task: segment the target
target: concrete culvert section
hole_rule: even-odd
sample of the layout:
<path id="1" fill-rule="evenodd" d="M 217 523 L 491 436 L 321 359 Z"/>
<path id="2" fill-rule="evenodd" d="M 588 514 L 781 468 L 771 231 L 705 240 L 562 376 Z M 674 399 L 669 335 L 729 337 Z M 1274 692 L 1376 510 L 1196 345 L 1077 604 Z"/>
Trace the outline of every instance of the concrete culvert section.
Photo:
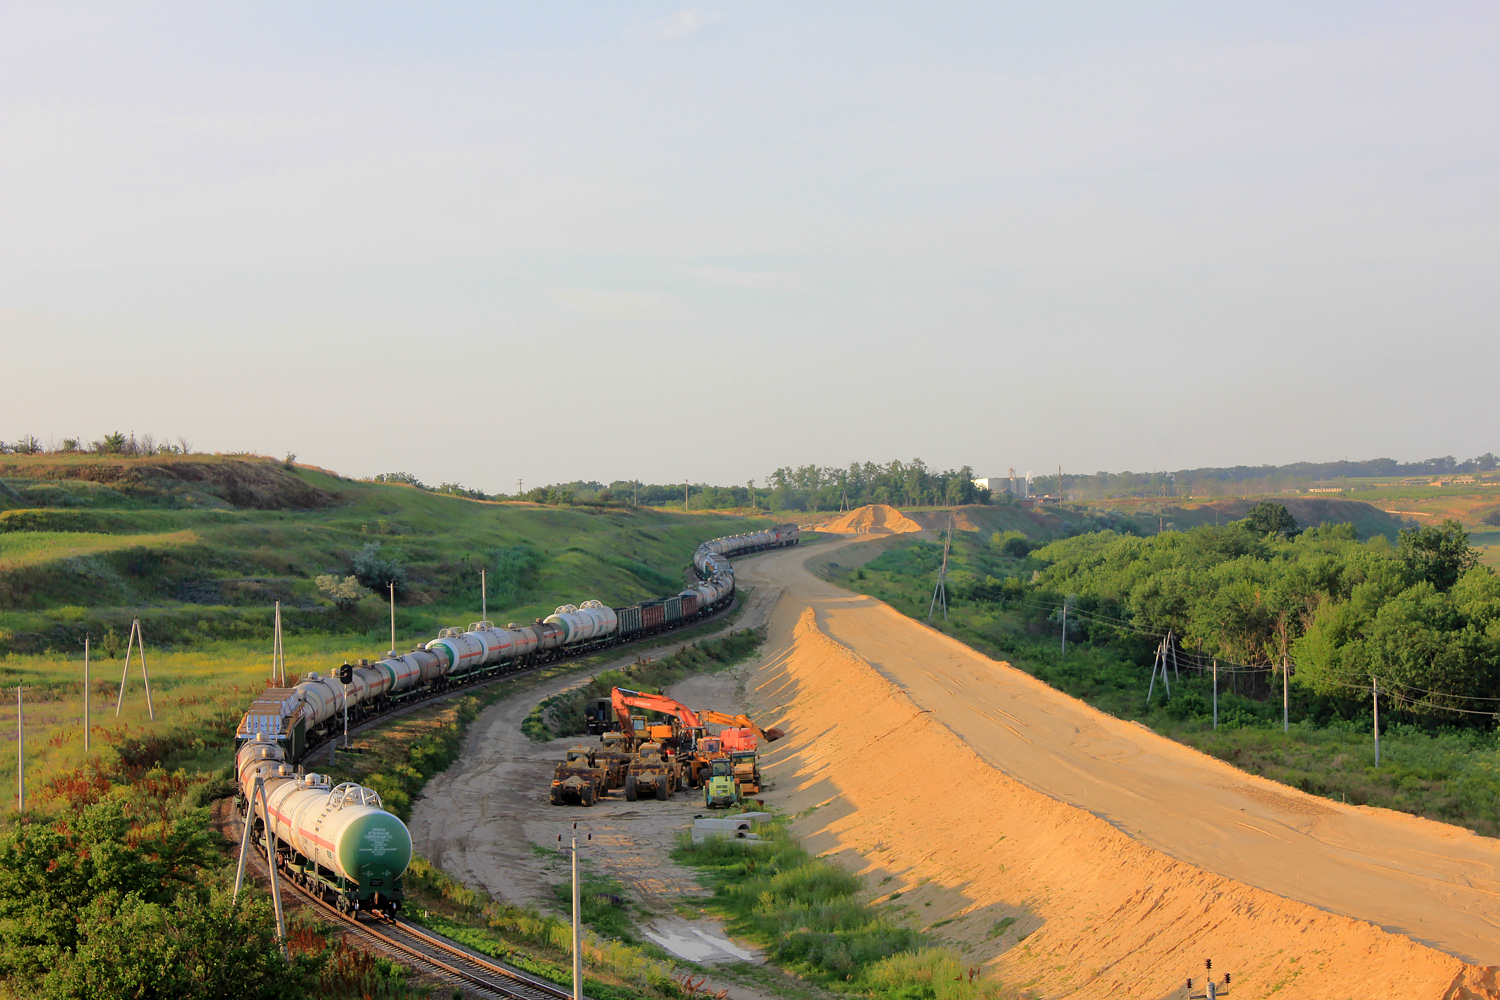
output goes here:
<path id="1" fill-rule="evenodd" d="M 1493 964 L 1500 963 L 1500 885 L 1496 842 L 1461 829 L 1379 809 L 1345 806 L 1256 778 L 1140 727 L 1109 717 L 876 602 L 809 576 L 801 566 L 811 553 L 772 553 L 739 565 L 742 582 L 783 589 L 762 662 L 751 684 L 751 715 L 786 726 L 790 735 L 765 751 L 765 768 L 776 788 L 765 801 L 798 818 L 794 831 L 804 844 L 855 871 L 890 914 L 924 929 L 997 977 L 1047 997 L 1082 995 L 1183 996 L 1186 976 L 1202 976 L 1204 958 L 1234 975 L 1234 997 L 1492 998 L 1499 996 Z"/>

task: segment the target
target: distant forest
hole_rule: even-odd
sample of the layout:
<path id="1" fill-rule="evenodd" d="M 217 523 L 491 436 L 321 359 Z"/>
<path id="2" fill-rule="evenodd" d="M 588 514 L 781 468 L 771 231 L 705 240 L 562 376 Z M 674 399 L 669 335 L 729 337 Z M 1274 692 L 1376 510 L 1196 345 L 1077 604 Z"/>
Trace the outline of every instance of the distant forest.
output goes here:
<path id="1" fill-rule="evenodd" d="M 754 479 L 739 487 L 706 484 L 576 481 L 537 487 L 519 494 L 489 494 L 454 483 L 427 486 L 408 473 L 389 473 L 374 477 L 375 481 L 400 482 L 436 492 L 479 499 L 519 499 L 550 505 L 633 505 L 704 509 L 757 508 L 775 511 L 829 510 L 880 502 L 904 507 L 1012 503 L 1017 499 L 1004 491 L 996 495 L 975 486 L 973 466 L 937 471 L 918 458 L 906 461 L 851 463 L 848 467 L 789 466 L 776 469 L 757 486 Z M 1408 463 L 1386 458 L 1352 462 L 1296 463 L 1280 466 L 1242 466 L 1143 473 L 1128 472 L 1063 473 L 1062 490 L 1068 499 L 1101 499 L 1117 497 L 1248 495 L 1306 488 L 1316 483 L 1369 478 L 1426 478 L 1495 472 L 1500 462 L 1492 453 L 1461 461 L 1449 456 Z M 1033 477 L 1031 493 L 1055 496 L 1059 491 L 1057 474 Z M 982 474 L 993 475 L 1000 471 L 992 468 Z"/>
<path id="2" fill-rule="evenodd" d="M 1070 499 L 1101 499 L 1110 497 L 1246 495 L 1307 488 L 1319 483 L 1336 484 L 1339 480 L 1377 478 L 1430 478 L 1494 472 L 1500 465 L 1500 461 L 1492 452 L 1462 462 L 1450 455 L 1406 464 L 1389 458 L 1318 463 L 1302 462 L 1285 465 L 1215 467 L 1146 473 L 1133 472 L 1081 474 L 1063 473 L 1063 489 Z M 1058 476 L 1054 474 L 1033 478 L 1032 489 L 1034 493 L 1058 493 Z"/>

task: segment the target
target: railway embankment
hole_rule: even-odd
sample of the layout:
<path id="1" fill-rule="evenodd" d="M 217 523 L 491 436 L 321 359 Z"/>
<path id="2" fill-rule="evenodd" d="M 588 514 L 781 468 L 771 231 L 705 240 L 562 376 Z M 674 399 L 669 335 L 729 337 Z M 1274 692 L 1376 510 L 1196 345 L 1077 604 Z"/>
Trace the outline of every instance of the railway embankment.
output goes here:
<path id="1" fill-rule="evenodd" d="M 1201 976 L 1205 957 L 1232 975 L 1239 1000 L 1328 996 L 1497 998 L 1495 969 L 1476 966 L 1380 927 L 1259 889 L 1171 857 L 1090 812 L 1021 783 L 990 764 L 871 664 L 823 632 L 811 607 L 783 613 L 752 686 L 753 707 L 790 733 L 767 753 L 766 768 L 778 788 L 771 801 L 797 819 L 793 831 L 807 848 L 858 874 L 871 898 L 892 917 L 943 941 L 990 976 L 1044 998 L 1079 995 L 1177 996 L 1187 976 Z"/>

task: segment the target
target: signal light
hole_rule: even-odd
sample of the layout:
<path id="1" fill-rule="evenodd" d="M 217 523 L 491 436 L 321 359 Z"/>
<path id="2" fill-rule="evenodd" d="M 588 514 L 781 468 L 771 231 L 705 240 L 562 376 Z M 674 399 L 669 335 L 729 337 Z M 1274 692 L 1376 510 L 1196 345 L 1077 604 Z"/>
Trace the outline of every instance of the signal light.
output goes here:
<path id="1" fill-rule="evenodd" d="M 1230 982 L 1230 974 L 1226 973 L 1224 977 L 1224 981 L 1227 986 Z"/>
<path id="2" fill-rule="evenodd" d="M 1205 959 L 1205 969 L 1211 971 L 1212 967 L 1212 961 L 1210 957 L 1209 959 Z"/>
<path id="3" fill-rule="evenodd" d="M 1190 990 L 1193 988 L 1193 980 L 1190 976 L 1187 980 L 1187 989 Z"/>
<path id="4" fill-rule="evenodd" d="M 340 666 L 338 676 L 341 684 L 347 685 L 352 683 L 353 675 L 353 666 L 347 661 Z"/>

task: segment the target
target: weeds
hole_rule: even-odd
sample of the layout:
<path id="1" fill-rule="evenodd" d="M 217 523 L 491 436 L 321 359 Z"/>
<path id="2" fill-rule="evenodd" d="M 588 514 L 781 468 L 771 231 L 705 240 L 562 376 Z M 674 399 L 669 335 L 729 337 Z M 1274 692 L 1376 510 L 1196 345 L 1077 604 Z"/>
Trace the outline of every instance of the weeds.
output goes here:
<path id="1" fill-rule="evenodd" d="M 812 857 L 793 840 L 783 821 L 762 827 L 762 836 L 770 845 L 747 851 L 742 843 L 717 839 L 694 845 L 684 834 L 673 855 L 678 861 L 699 869 L 715 889 L 710 908 L 725 919 L 728 929 L 757 943 L 777 963 L 829 988 L 903 1000 L 985 1000 L 1009 995 L 999 983 L 964 974 L 954 954 L 931 946 L 924 936 L 862 901 L 860 880 L 827 861 Z"/>

